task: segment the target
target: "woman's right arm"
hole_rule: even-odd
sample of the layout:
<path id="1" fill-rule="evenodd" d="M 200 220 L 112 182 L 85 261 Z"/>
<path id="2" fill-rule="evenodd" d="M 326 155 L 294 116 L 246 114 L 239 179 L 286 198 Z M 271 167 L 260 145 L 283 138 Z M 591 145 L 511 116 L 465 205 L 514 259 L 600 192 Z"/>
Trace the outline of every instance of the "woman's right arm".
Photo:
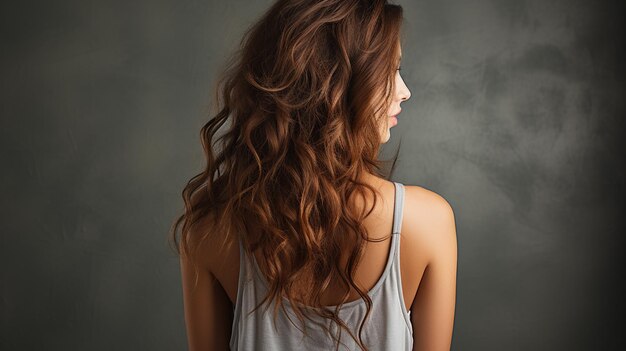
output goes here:
<path id="1" fill-rule="evenodd" d="M 198 268 L 194 270 L 193 262 L 185 255 L 181 255 L 180 259 L 183 295 L 184 301 L 184 313 L 188 344 L 188 351 L 229 351 L 229 344 L 233 314 L 232 304 L 221 284 L 211 271 L 208 259 L 201 259 L 197 261 Z M 210 246 L 201 246 L 202 257 L 211 257 Z M 197 281 L 195 275 L 197 269 Z"/>

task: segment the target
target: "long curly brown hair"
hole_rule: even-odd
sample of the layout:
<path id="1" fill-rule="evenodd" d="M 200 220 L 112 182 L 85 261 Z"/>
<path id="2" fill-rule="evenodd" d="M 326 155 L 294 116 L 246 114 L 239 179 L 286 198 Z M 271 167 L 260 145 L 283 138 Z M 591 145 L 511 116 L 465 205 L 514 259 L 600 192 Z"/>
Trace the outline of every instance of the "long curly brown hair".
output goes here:
<path id="1" fill-rule="evenodd" d="M 338 350 L 342 328 L 346 330 L 362 350 L 368 350 L 362 339 L 363 328 L 372 308 L 371 297 L 354 282 L 354 275 L 367 241 L 383 241 L 369 238 L 362 222 L 372 211 L 380 194 L 373 186 L 359 181 L 364 173 L 375 174 L 388 179 L 395 165 L 397 152 L 386 175 L 383 169 L 391 162 L 378 159 L 381 144 L 380 129 L 391 101 L 401 39 L 402 8 L 382 0 L 279 0 L 244 35 L 240 47 L 228 62 L 215 88 L 214 107 L 216 112 L 200 131 L 207 167 L 187 183 L 182 192 L 185 210 L 172 226 L 169 238 L 178 254 L 188 256 L 194 263 L 200 244 L 206 241 L 225 244 L 233 234 L 241 241 L 249 258 L 259 249 L 266 262 L 269 293 L 257 307 L 274 302 L 274 319 L 279 307 L 284 311 L 283 296 L 288 300 L 303 326 L 305 317 L 311 321 L 308 311 L 340 325 L 338 336 L 332 335 Z M 338 311 L 349 296 L 350 287 L 355 289 L 367 305 L 367 312 L 360 325 L 357 339 L 351 329 L 338 317 Z M 342 302 L 335 310 L 321 305 L 320 298 L 334 279 L 346 287 Z M 355 196 L 365 197 L 367 190 L 374 195 L 374 203 L 369 210 L 356 211 L 349 201 Z M 294 282 L 311 281 L 306 294 L 295 301 Z M 209 229 L 191 230 L 198 220 L 209 215 L 214 218 Z M 342 251 L 349 254 L 346 268 L 339 266 Z M 227 124 L 225 131 L 218 136 L 218 130 Z M 176 234 L 182 222 L 180 238 Z"/>

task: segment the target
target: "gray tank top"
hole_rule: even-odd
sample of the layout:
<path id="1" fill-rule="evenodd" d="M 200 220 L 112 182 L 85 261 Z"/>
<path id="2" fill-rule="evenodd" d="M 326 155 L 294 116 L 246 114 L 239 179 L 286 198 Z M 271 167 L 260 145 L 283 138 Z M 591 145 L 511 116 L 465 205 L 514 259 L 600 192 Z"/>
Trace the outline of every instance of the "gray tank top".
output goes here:
<path id="1" fill-rule="evenodd" d="M 267 283 L 253 256 L 247 257 L 240 240 L 240 267 L 238 289 L 230 341 L 230 350 L 280 351 L 285 350 L 334 350 L 334 341 L 322 327 L 309 322 L 305 317 L 308 338 L 298 329 L 301 325 L 288 300 L 282 297 L 290 319 L 299 326 L 297 329 L 279 308 L 275 326 L 272 315 L 274 303 L 266 310 L 264 304 L 253 313 L 248 314 L 263 298 L 267 292 Z M 404 202 L 404 185 L 395 181 L 394 214 L 390 250 L 384 272 L 375 285 L 368 293 L 373 302 L 371 314 L 364 326 L 363 341 L 370 351 L 383 350 L 412 350 L 413 338 L 410 314 L 404 303 L 401 281 L 399 255 L 399 244 Z M 352 333 L 358 338 L 358 328 L 367 310 L 365 302 L 361 298 L 345 303 L 339 311 L 339 317 L 352 329 Z M 339 350 L 359 350 L 357 344 L 346 331 L 342 330 Z M 338 327 L 326 319 L 325 324 L 336 335 Z M 316 315 L 312 315 L 313 319 L 318 321 L 323 319 Z M 335 306 L 326 306 L 334 309 Z"/>

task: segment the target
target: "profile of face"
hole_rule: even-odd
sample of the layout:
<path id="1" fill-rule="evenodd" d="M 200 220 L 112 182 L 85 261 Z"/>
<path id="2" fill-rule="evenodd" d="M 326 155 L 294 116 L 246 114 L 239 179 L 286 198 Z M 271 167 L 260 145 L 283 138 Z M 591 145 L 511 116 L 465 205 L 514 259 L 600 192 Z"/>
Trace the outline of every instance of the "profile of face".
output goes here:
<path id="1" fill-rule="evenodd" d="M 381 128 L 381 143 L 386 143 L 390 138 L 390 129 L 398 124 L 398 114 L 400 113 L 401 109 L 400 103 L 409 99 L 411 94 L 401 76 L 399 67 L 398 66 L 395 76 L 395 81 L 392 96 L 393 96 L 392 101 L 387 111 L 387 115 L 384 119 Z M 399 46 L 400 54 L 401 58 L 401 49 Z"/>

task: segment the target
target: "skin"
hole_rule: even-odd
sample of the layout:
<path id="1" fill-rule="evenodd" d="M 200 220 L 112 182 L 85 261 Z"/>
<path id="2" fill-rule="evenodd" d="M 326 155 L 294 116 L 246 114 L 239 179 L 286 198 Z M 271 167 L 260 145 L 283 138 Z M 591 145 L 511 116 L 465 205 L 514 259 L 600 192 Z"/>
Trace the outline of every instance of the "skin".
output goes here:
<path id="1" fill-rule="evenodd" d="M 453 329 L 456 295 L 457 245 L 454 213 L 449 203 L 437 193 L 418 186 L 405 185 L 405 203 L 400 238 L 400 266 L 404 304 L 411 312 L 415 350 L 441 351 L 450 349 Z M 198 285 L 194 288 L 195 279 L 192 263 L 184 256 L 180 258 L 184 305 L 189 351 L 228 350 L 233 316 L 233 307 L 237 296 L 239 269 L 239 253 L 238 244 L 232 241 L 229 249 L 217 251 L 218 245 L 204 244 L 198 247 L 204 253 L 197 263 L 199 267 Z M 393 217 L 394 183 L 367 173 L 362 180 L 377 188 L 382 194 L 370 216 L 366 218 L 363 224 L 372 239 L 388 236 L 391 231 Z M 361 288 L 369 291 L 380 278 L 385 266 L 390 246 L 390 238 L 384 241 L 366 244 L 362 260 L 356 272 L 355 279 Z M 411 96 L 398 70 L 393 101 L 387 112 L 389 116 L 398 112 L 401 103 Z M 341 297 L 333 287 L 333 283 L 327 294 L 319 298 L 324 305 L 336 305 Z M 191 238 L 196 232 L 205 232 L 211 228 L 212 218 L 208 215 L 191 228 Z M 373 199 L 363 200 L 359 198 L 350 203 L 358 209 L 373 204 Z M 392 125 L 388 121 L 381 132 L 381 141 L 387 143 Z M 262 255 L 253 253 L 262 272 L 267 272 Z M 360 298 L 356 290 L 352 290 L 348 301 L 354 301 Z"/>
<path id="2" fill-rule="evenodd" d="M 394 91 L 393 95 L 394 97 L 391 103 L 387 112 L 387 117 L 381 131 L 381 142 L 386 143 L 390 138 L 390 128 L 394 127 L 391 116 L 397 115 L 401 110 L 400 103 L 405 101 L 410 98 L 411 94 L 402 77 L 401 76 L 399 68 L 396 72 L 395 78 Z M 401 48 L 399 48 L 401 57 Z"/>

